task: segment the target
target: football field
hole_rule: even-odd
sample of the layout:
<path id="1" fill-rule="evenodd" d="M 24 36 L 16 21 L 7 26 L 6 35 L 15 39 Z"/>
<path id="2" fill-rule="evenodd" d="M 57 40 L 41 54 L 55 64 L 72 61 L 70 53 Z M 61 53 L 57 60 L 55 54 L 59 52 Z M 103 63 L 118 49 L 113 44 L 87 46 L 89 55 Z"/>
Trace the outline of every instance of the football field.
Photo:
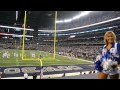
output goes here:
<path id="1" fill-rule="evenodd" d="M 32 50 L 25 50 L 24 53 L 24 57 L 27 58 L 33 58 L 33 60 L 22 60 L 22 51 L 20 50 L 15 50 L 7 49 L 3 49 L 5 50 L 0 50 L 0 66 L 41 66 L 40 63 L 40 61 L 39 60 L 35 60 L 36 58 L 40 58 L 40 54 L 41 55 L 43 66 L 58 65 L 69 65 L 84 64 L 94 64 L 92 63 L 94 62 L 85 60 L 72 57 L 66 56 L 64 56 L 56 54 L 56 58 L 57 59 L 53 60 L 53 53 L 46 52 L 42 51 Z M 9 57 L 4 56 L 5 53 L 9 54 L 7 56 Z"/>

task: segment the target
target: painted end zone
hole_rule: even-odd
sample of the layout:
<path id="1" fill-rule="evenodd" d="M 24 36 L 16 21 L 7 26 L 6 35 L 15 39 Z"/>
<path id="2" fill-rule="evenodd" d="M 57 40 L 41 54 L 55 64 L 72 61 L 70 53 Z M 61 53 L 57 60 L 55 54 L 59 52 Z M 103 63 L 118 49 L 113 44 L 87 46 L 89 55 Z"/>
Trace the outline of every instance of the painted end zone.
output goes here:
<path id="1" fill-rule="evenodd" d="M 45 66 L 43 68 L 43 72 L 44 78 L 48 78 L 59 77 L 71 76 L 80 75 L 92 73 L 95 73 L 94 68 L 94 66 L 89 65 L 85 64 L 87 65 L 61 65 Z M 24 73 L 28 73 L 28 76 L 32 76 L 34 72 L 35 73 L 39 76 L 40 75 L 40 71 L 41 67 L 37 66 L 18 66 L 14 67 L 0 67 L 2 69 L 0 69 L 2 73 L 2 78 L 10 78 L 14 77 L 12 78 L 19 77 L 23 77 L 24 75 Z"/>

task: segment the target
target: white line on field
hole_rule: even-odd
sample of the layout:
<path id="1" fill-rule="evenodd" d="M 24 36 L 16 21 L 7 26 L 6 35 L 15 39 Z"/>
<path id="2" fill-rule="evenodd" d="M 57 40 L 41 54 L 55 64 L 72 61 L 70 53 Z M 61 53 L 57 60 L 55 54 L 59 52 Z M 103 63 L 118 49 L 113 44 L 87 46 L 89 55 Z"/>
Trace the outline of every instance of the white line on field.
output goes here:
<path id="1" fill-rule="evenodd" d="M 90 61 L 82 59 L 74 58 L 74 59 L 83 61 L 88 62 L 95 63 L 92 61 Z M 67 57 L 68 59 L 71 58 L 72 59 L 74 57 L 65 56 L 56 54 L 59 56 Z"/>

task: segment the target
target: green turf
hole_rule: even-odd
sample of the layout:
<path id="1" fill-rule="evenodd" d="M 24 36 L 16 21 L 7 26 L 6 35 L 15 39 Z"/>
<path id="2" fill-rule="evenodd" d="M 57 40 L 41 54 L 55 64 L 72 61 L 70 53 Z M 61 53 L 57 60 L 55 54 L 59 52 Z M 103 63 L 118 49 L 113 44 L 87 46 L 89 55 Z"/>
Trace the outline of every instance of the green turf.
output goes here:
<path id="1" fill-rule="evenodd" d="M 86 61 L 82 61 L 82 60 L 69 57 L 66 56 L 56 55 L 56 59 L 55 60 L 51 59 L 53 58 L 53 54 L 47 52 L 32 50 L 25 50 L 25 58 L 33 58 L 30 56 L 30 52 L 35 52 L 36 58 L 38 58 L 41 53 L 42 57 L 44 57 L 43 61 L 42 59 L 43 63 L 43 66 L 56 65 L 65 65 L 80 64 L 92 64 L 91 62 L 87 62 L 87 59 Z M 22 56 L 21 58 L 20 53 L 22 54 L 22 51 L 20 50 L 0 50 L 0 66 L 40 66 L 40 62 L 38 60 L 34 60 L 34 57 L 33 60 L 22 60 Z M 5 51 L 8 51 L 10 53 L 10 57 L 8 58 L 3 58 L 2 56 Z M 18 57 L 14 57 L 14 52 L 18 53 Z"/>

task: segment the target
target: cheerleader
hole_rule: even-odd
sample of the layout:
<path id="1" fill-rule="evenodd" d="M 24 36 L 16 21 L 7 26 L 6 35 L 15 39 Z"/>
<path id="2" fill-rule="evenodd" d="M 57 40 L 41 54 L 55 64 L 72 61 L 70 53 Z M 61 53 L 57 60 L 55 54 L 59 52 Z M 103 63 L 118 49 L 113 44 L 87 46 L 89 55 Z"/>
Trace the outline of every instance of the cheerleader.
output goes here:
<path id="1" fill-rule="evenodd" d="M 101 79 L 107 79 L 107 78 L 109 74 L 110 79 L 119 79 L 118 66 L 120 63 L 120 43 L 117 43 L 116 41 L 116 37 L 115 33 L 111 31 L 107 31 L 104 36 L 104 40 L 105 44 L 103 47 L 99 56 L 97 56 L 95 63 L 95 69 L 99 72 L 98 74 L 98 78 Z"/>

